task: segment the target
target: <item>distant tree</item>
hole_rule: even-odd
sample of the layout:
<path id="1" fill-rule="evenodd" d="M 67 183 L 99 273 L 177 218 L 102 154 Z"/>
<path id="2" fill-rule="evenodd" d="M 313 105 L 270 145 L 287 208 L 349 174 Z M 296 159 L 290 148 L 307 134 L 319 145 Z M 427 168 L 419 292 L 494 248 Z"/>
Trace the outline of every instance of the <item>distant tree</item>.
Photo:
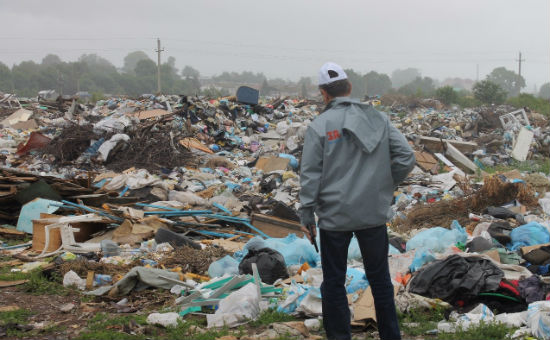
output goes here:
<path id="1" fill-rule="evenodd" d="M 347 69 L 343 70 L 346 72 L 349 82 L 350 81 L 352 85 L 352 91 L 350 96 L 354 98 L 363 99 L 366 94 L 367 89 L 365 80 L 363 76 L 352 69 Z"/>
<path id="2" fill-rule="evenodd" d="M 299 81 L 298 80 L 298 84 L 300 88 L 300 96 L 303 98 L 308 98 L 308 88 L 311 87 L 312 82 L 311 78 L 307 77 L 301 77 Z"/>
<path id="3" fill-rule="evenodd" d="M 380 73 L 373 71 L 371 71 L 364 76 L 366 84 L 366 93 L 369 95 L 379 95 L 381 96 L 387 93 L 392 87 L 392 83 L 388 75 Z"/>
<path id="4" fill-rule="evenodd" d="M 58 56 L 54 54 L 47 54 L 42 60 L 42 65 L 48 66 L 60 64 L 62 63 L 62 61 L 59 56 Z"/>
<path id="5" fill-rule="evenodd" d="M 0 62 L 0 92 L 12 92 L 13 90 L 13 84 L 12 80 L 11 71 L 8 66 Z"/>
<path id="6" fill-rule="evenodd" d="M 183 69 L 181 73 L 181 75 L 185 78 L 189 79 L 192 78 L 197 78 L 197 80 L 200 76 L 200 72 L 194 68 L 188 65 L 186 65 Z"/>
<path id="7" fill-rule="evenodd" d="M 418 77 L 411 82 L 399 88 L 398 92 L 405 95 L 412 95 L 420 97 L 427 96 L 431 96 L 435 90 L 435 86 L 434 82 L 432 78 L 428 77 L 420 78 L 422 77 Z"/>
<path id="8" fill-rule="evenodd" d="M 399 69 L 392 72 L 391 81 L 395 89 L 397 89 L 403 86 L 412 82 L 416 79 L 421 77 L 421 74 L 419 70 L 415 68 L 408 68 L 403 70 Z"/>
<path id="9" fill-rule="evenodd" d="M 232 72 L 223 72 L 221 75 L 212 77 L 213 81 L 220 81 L 231 82 L 240 84 L 244 83 L 255 84 L 262 84 L 265 79 L 267 79 L 263 73 L 258 73 L 254 74 L 253 72 L 247 71 L 243 71 L 242 73 Z"/>
<path id="10" fill-rule="evenodd" d="M 550 100 L 550 83 L 544 83 L 540 88 L 538 96 L 541 98 L 548 100 Z"/>
<path id="11" fill-rule="evenodd" d="M 278 91 L 277 88 L 274 87 L 270 85 L 269 84 L 267 80 L 268 79 L 264 79 L 261 86 L 260 87 L 260 94 L 263 96 L 268 96 L 273 94 L 273 93 Z"/>
<path id="12" fill-rule="evenodd" d="M 116 72 L 116 67 L 110 62 L 106 59 L 95 54 L 83 54 L 79 59 L 79 61 L 84 62 L 92 73 L 98 73 L 96 72 L 107 73 Z"/>
<path id="13" fill-rule="evenodd" d="M 445 86 L 437 89 L 435 93 L 436 98 L 440 101 L 446 105 L 448 105 L 453 104 L 458 102 L 458 93 L 450 86 Z"/>
<path id="14" fill-rule="evenodd" d="M 488 80 L 483 80 L 474 84 L 473 89 L 473 93 L 475 98 L 483 103 L 488 104 L 502 104 L 506 99 L 506 91 L 504 90 L 497 84 Z"/>
<path id="15" fill-rule="evenodd" d="M 494 69 L 487 77 L 486 79 L 498 85 L 506 92 L 508 97 L 517 96 L 520 92 L 521 88 L 525 87 L 525 81 L 523 77 L 503 67 L 499 67 Z"/>
<path id="16" fill-rule="evenodd" d="M 149 56 L 144 52 L 142 51 L 136 51 L 129 53 L 124 59 L 124 64 L 122 70 L 125 73 L 134 73 L 138 62 L 142 60 L 146 60 L 148 59 L 150 60 Z"/>
<path id="17" fill-rule="evenodd" d="M 144 59 L 139 61 L 138 62 L 134 70 L 135 74 L 139 77 L 150 76 L 155 76 L 157 72 L 157 66 L 152 60 L 148 59 Z"/>

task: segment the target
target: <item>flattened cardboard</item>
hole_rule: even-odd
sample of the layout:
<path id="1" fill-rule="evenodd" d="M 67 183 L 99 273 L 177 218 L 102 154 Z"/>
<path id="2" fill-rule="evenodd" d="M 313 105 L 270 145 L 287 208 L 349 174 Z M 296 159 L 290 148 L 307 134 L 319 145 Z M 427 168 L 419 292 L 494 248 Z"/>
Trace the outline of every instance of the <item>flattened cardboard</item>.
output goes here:
<path id="1" fill-rule="evenodd" d="M 255 166 L 256 168 L 261 170 L 267 173 L 279 170 L 283 171 L 287 170 L 290 160 L 286 158 L 272 157 L 261 157 L 257 162 Z"/>
<path id="2" fill-rule="evenodd" d="M 376 321 L 376 316 L 374 303 L 374 299 L 372 295 L 371 287 L 369 286 L 361 295 L 357 301 L 353 304 L 354 316 L 353 321 L 358 321 L 368 319 L 372 319 Z M 394 299 L 400 287 L 398 286 L 394 286 Z"/>

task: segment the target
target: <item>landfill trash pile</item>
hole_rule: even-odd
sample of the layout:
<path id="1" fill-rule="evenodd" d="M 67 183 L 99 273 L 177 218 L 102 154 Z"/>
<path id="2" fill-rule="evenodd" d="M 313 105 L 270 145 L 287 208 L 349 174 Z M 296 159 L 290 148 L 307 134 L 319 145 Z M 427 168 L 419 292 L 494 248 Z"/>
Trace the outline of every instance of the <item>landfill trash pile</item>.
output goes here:
<path id="1" fill-rule="evenodd" d="M 38 271 L 57 274 L 65 287 L 74 287 L 97 303 L 111 301 L 124 313 L 138 312 L 143 305 L 142 295 L 154 288 L 164 292 L 164 304 L 154 306 L 146 322 L 170 328 L 195 317 L 205 318 L 207 328 L 236 327 L 258 318 L 266 309 L 302 317 L 305 321 L 278 323 L 250 338 L 277 338 L 288 333 L 307 339 L 320 331 L 322 273 L 319 255 L 301 230 L 297 210 L 299 206 L 299 167 L 304 134 L 310 121 L 323 109 L 321 103 L 280 97 L 258 103 L 252 92 L 239 96 L 215 99 L 180 96 L 150 96 L 140 99 L 114 98 L 87 105 L 60 96 L 55 102 L 11 97 L 11 101 L 0 101 L 0 189 L 1 248 L 2 264 L 11 274 Z M 401 312 L 437 306 L 452 309 L 449 320 L 442 320 L 434 332 L 450 332 L 484 322 L 500 322 L 543 338 L 550 338 L 544 325 L 549 325 L 547 296 L 550 291 L 550 193 L 550 181 L 541 169 L 504 171 L 493 175 L 486 172 L 496 165 L 530 162 L 536 166 L 550 154 L 550 130 L 545 116 L 504 106 L 470 109 L 446 108 L 435 100 L 407 102 L 397 97 L 382 97 L 380 108 L 406 136 L 415 149 L 417 166 L 395 193 L 394 218 L 388 223 L 390 234 L 390 269 L 394 283 L 396 304 Z M 349 297 L 353 326 L 366 329 L 376 320 L 369 284 L 363 269 L 356 239 L 349 247 L 346 289 Z M 0 291 L 26 282 L 1 280 Z M 65 309 L 85 311 L 84 305 Z"/>

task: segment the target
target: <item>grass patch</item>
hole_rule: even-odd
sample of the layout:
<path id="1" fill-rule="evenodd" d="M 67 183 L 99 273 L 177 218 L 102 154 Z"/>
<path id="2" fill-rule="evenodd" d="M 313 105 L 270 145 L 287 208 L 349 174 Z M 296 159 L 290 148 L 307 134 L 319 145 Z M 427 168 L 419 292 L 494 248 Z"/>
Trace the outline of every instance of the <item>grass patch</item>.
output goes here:
<path id="1" fill-rule="evenodd" d="M 479 325 L 473 326 L 465 330 L 461 328 L 457 329 L 455 333 L 441 333 L 438 335 L 438 339 L 445 340 L 477 340 L 481 339 L 488 340 L 492 340 L 511 339 L 511 335 L 515 332 L 516 328 L 508 328 L 503 324 L 499 322 L 491 323 L 484 323 L 482 320 Z"/>
<path id="2" fill-rule="evenodd" d="M 401 330 L 408 335 L 415 336 L 423 335 L 430 330 L 437 329 L 437 323 L 445 318 L 444 316 L 445 308 L 437 305 L 434 309 L 428 310 L 424 308 L 415 308 L 406 313 L 397 312 Z"/>
<path id="3" fill-rule="evenodd" d="M 537 172 L 541 172 L 547 175 L 550 174 L 550 159 L 544 158 L 545 159 L 533 160 L 529 160 L 521 162 L 515 160 L 511 160 L 508 164 L 502 164 L 496 165 L 492 167 L 486 167 L 484 171 L 490 174 L 498 172 L 503 172 L 510 171 L 516 169 L 522 172 L 530 172 L 528 173 Z"/>
<path id="4" fill-rule="evenodd" d="M 273 323 L 293 321 L 296 321 L 296 318 L 293 316 L 285 313 L 279 312 L 274 309 L 267 309 L 261 313 L 257 320 L 249 322 L 249 326 L 254 327 L 267 326 Z"/>
<path id="5" fill-rule="evenodd" d="M 4 325 L 12 323 L 26 323 L 26 322 L 28 318 L 29 317 L 34 314 L 32 311 L 25 309 L 19 309 L 14 311 L 0 312 L 0 324 Z"/>
<path id="6" fill-rule="evenodd" d="M 27 278 L 29 281 L 22 285 L 20 289 L 25 292 L 35 295 L 63 295 L 61 296 L 69 295 L 73 290 L 66 288 L 60 283 L 59 278 L 52 274 L 51 280 L 44 275 L 40 269 L 31 272 Z"/>
<path id="7" fill-rule="evenodd" d="M 205 324 L 204 319 L 178 322 L 177 327 L 169 328 L 165 328 L 149 325 L 148 326 L 146 321 L 147 315 L 114 316 L 104 313 L 99 313 L 88 321 L 88 329 L 77 336 L 76 339 L 84 340 L 93 339 L 121 340 L 130 339 L 138 340 L 141 339 L 156 339 L 160 340 L 177 339 L 192 339 L 203 340 L 214 339 L 226 335 L 233 334 L 238 337 L 246 335 L 246 331 L 244 327 L 238 328 L 236 332 L 232 332 L 227 328 L 209 330 L 205 328 Z M 143 327 L 141 334 L 131 334 L 123 331 L 124 327 L 133 323 Z M 190 331 L 192 325 L 204 329 L 204 333 L 194 331 Z"/>
<path id="8" fill-rule="evenodd" d="M 19 310 L 4 312 L 0 312 L 0 325 L 6 328 L 6 335 L 12 337 L 21 337 L 30 333 L 18 329 L 18 325 L 26 325 L 29 317 L 34 314 L 32 311 L 25 309 L 19 309 Z"/>

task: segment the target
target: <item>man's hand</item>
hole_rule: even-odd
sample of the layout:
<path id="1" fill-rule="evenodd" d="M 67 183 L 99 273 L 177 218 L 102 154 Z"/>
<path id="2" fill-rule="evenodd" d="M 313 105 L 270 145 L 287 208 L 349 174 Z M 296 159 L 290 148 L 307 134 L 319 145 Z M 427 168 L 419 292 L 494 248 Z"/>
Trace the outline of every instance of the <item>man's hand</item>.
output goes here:
<path id="1" fill-rule="evenodd" d="M 312 244 L 316 242 L 315 241 L 317 234 L 316 227 L 315 225 L 312 225 L 308 226 L 301 226 L 301 229 L 308 238 Z M 311 234 L 310 232 L 311 229 Z"/>

